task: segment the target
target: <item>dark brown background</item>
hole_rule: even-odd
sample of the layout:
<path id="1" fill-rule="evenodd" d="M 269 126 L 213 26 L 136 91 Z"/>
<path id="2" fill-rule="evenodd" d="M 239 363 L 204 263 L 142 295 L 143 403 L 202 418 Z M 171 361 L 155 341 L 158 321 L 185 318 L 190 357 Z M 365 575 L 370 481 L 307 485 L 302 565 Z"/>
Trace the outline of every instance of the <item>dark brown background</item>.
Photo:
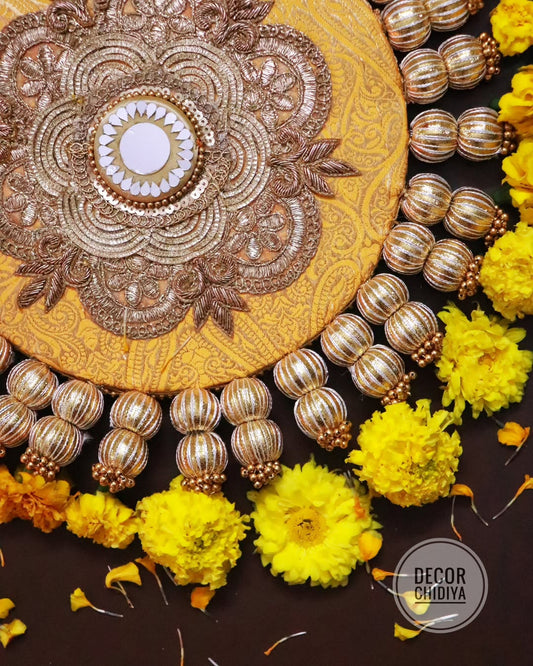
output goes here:
<path id="1" fill-rule="evenodd" d="M 28 625 L 28 633 L 0 652 L 0 662 L 16 666 L 36 665 L 77 666 L 143 664 L 169 666 L 179 664 L 178 626 L 184 637 L 186 666 L 206 665 L 210 656 L 219 666 L 292 665 L 307 664 L 349 666 L 357 664 L 459 664 L 488 665 L 532 663 L 529 639 L 533 574 L 531 563 L 531 510 L 533 495 L 526 492 L 506 515 L 486 528 L 469 511 L 467 499 L 458 498 L 455 519 L 466 543 L 478 553 L 488 570 L 489 600 L 477 620 L 460 631 L 444 635 L 425 634 L 406 644 L 393 638 L 393 622 L 405 623 L 392 598 L 382 588 L 371 589 L 370 580 L 362 567 L 352 574 L 347 588 L 326 590 L 304 586 L 290 587 L 262 568 L 259 557 L 253 553 L 252 534 L 244 541 L 242 560 L 229 576 L 228 586 L 217 593 L 206 615 L 189 607 L 189 589 L 176 587 L 164 576 L 170 606 L 164 606 L 151 575 L 143 573 L 144 587 L 130 590 L 136 608 L 128 610 L 122 598 L 102 585 L 108 566 L 117 566 L 142 554 L 138 541 L 125 551 L 108 550 L 77 538 L 61 528 L 49 536 L 18 520 L 0 528 L 0 543 L 7 563 L 0 571 L 0 597 L 7 596 L 16 601 L 16 615 Z M 476 421 L 467 417 L 460 430 L 464 448 L 458 480 L 474 487 L 478 508 L 488 519 L 512 496 L 527 472 L 533 473 L 533 446 L 530 442 L 509 467 L 503 465 L 511 451 L 497 443 L 495 421 L 484 416 Z M 403 509 L 378 499 L 373 506 L 383 526 L 384 546 L 373 564 L 391 570 L 405 551 L 425 538 L 450 537 L 450 499 L 423 508 Z M 122 499 L 131 506 L 142 496 L 165 488 L 177 472 L 174 459 L 178 436 L 166 418 L 161 432 L 150 445 L 150 463 L 133 490 L 123 493 Z M 285 439 L 284 464 L 306 461 L 311 453 L 332 468 L 343 466 L 344 453 L 326 454 L 298 430 L 292 416 L 293 403 L 275 389 L 269 372 L 265 379 L 275 396 L 272 417 L 281 425 Z M 426 168 L 412 160 L 411 171 L 435 171 L 445 176 L 453 187 L 476 184 L 495 195 L 501 184 L 500 160 L 478 166 L 455 157 L 444 165 Z M 510 76 L 527 57 L 506 60 L 502 77 L 470 93 L 449 93 L 439 105 L 457 114 L 471 106 L 492 104 L 509 86 Z M 345 396 L 351 419 L 358 425 L 380 406 L 375 401 L 359 396 L 345 370 L 331 366 L 330 384 Z M 79 460 L 68 470 L 82 492 L 94 491 L 89 468 L 96 458 L 97 443 L 107 429 L 107 413 Z M 69 594 L 79 585 L 96 605 L 125 614 L 124 620 L 101 616 L 87 609 L 72 614 L 69 607 Z M 248 487 L 232 461 L 225 493 L 244 512 L 251 510 L 245 496 Z M 415 384 L 412 398 L 432 397 L 437 408 L 441 394 L 432 369 L 425 369 Z M 526 426 L 532 422 L 533 391 L 530 385 L 523 403 L 497 415 L 500 420 L 515 420 Z M 425 300 L 438 309 L 447 298 L 428 289 L 419 278 L 408 280 L 412 300 Z M 475 35 L 489 27 L 487 8 L 460 31 Z M 307 635 L 282 644 L 267 658 L 262 652 L 281 636 L 307 630 Z M 21 450 L 10 451 L 5 462 L 14 471 Z M 533 348 L 533 323 L 526 319 L 528 336 L 522 346 Z M 486 300 L 479 296 L 464 306 L 471 309 L 477 302 L 489 310 Z M 428 44 L 435 48 L 447 35 L 440 34 Z M 231 429 L 223 425 L 219 430 L 228 442 Z M 410 108 L 411 116 L 422 109 Z"/>

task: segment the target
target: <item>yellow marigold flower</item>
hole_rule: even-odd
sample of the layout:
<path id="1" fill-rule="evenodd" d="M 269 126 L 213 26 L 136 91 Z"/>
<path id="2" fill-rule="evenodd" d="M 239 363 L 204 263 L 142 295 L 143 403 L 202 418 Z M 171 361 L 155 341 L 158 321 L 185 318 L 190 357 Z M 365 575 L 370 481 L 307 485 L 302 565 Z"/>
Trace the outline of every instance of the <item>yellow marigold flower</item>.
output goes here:
<path id="1" fill-rule="evenodd" d="M 81 494 L 71 499 L 66 508 L 67 529 L 79 537 L 90 538 L 95 542 L 109 548 L 126 548 L 134 539 L 137 529 L 137 520 L 132 509 L 123 504 L 119 499 L 107 492 L 98 492 L 94 494 Z"/>
<path id="2" fill-rule="evenodd" d="M 524 387 L 533 364 L 533 352 L 518 349 L 518 344 L 525 336 L 525 330 L 520 328 L 510 328 L 507 322 L 496 316 L 489 317 L 481 310 L 474 310 L 471 315 L 471 320 L 454 305 L 449 305 L 438 316 L 446 325 L 442 356 L 436 364 L 438 378 L 446 383 L 443 396 L 443 404 L 447 406 L 454 402 L 454 413 L 459 422 L 467 402 L 471 405 L 474 419 L 483 411 L 490 415 L 514 402 L 521 402 L 523 395 Z"/>
<path id="3" fill-rule="evenodd" d="M 485 293 L 492 302 L 494 309 L 508 319 L 514 321 L 516 317 L 522 318 L 527 314 L 533 314 L 533 228 L 528 226 L 525 222 L 520 222 L 514 231 L 508 231 L 487 251 L 480 272 L 480 282 Z"/>
<path id="4" fill-rule="evenodd" d="M 8 598 L 0 598 L 0 619 L 5 619 L 9 613 L 15 606 L 14 602 Z"/>
<path id="5" fill-rule="evenodd" d="M 15 511 L 14 492 L 16 482 L 4 464 L 0 468 L 0 525 L 11 521 L 16 515 Z"/>
<path id="6" fill-rule="evenodd" d="M 370 516 L 370 497 L 354 487 L 349 487 L 343 477 L 329 471 L 312 460 L 302 466 L 297 465 L 292 469 L 283 467 L 283 474 L 260 491 L 248 492 L 249 499 L 255 503 L 255 510 L 251 513 L 255 528 L 259 535 L 254 543 L 260 553 L 263 566 L 270 565 L 272 575 L 280 575 L 288 584 L 302 584 L 309 581 L 312 586 L 334 587 L 347 584 L 349 575 L 358 563 L 366 560 L 360 549 L 359 537 L 367 530 L 376 530 L 381 526 Z"/>
<path id="7" fill-rule="evenodd" d="M 450 486 L 454 481 L 461 453 L 460 438 L 456 431 L 449 435 L 444 430 L 453 423 L 453 415 L 445 410 L 440 410 L 431 415 L 429 400 L 418 400 L 415 409 L 405 403 L 387 405 L 383 411 L 376 411 L 361 427 L 357 442 L 360 448 L 350 452 L 346 461 L 361 468 L 356 473 L 362 481 L 366 481 L 372 490 L 387 497 L 392 503 L 404 506 L 418 506 L 435 501 L 439 498 L 448 494 Z"/>
<path id="8" fill-rule="evenodd" d="M 25 633 L 27 628 L 25 624 L 19 619 L 12 620 L 12 622 L 0 625 L 0 641 L 5 649 L 12 639 Z"/>
<path id="9" fill-rule="evenodd" d="M 500 99 L 499 104 L 500 108 L 499 117 L 500 122 L 506 121 L 512 124 L 521 137 L 528 134 L 533 135 L 533 65 L 529 65 L 520 69 L 514 76 L 511 83 L 512 87 L 512 92 L 505 93 Z"/>
<path id="10" fill-rule="evenodd" d="M 502 168 L 507 176 L 502 180 L 511 186 L 510 193 L 513 205 L 522 211 L 525 208 L 533 206 L 533 138 L 527 138 L 520 141 L 517 151 L 504 159 L 502 163 Z"/>
<path id="11" fill-rule="evenodd" d="M 169 490 L 146 497 L 137 504 L 137 511 L 140 518 L 138 532 L 144 550 L 153 561 L 171 569 L 178 584 L 183 585 L 192 583 L 209 586 L 215 590 L 224 585 L 229 571 L 235 565 L 241 554 L 239 543 L 245 536 L 247 516 L 242 516 L 228 500 L 221 495 L 210 496 L 185 490 L 181 487 L 182 476 L 173 480 Z"/>
<path id="12" fill-rule="evenodd" d="M 504 56 L 512 56 L 523 52 L 529 48 L 533 43 L 533 2 L 530 0 L 501 0 L 491 14 L 491 24 L 494 37 L 499 43 L 500 50 Z"/>
<path id="13" fill-rule="evenodd" d="M 6 522 L 14 517 L 32 521 L 33 525 L 44 532 L 50 532 L 64 522 L 65 518 L 64 511 L 70 496 L 70 485 L 64 480 L 47 482 L 40 476 L 35 476 L 23 471 L 14 479 L 4 467 L 0 469 L 0 522 Z"/>
<path id="14" fill-rule="evenodd" d="M 533 199 L 529 204 L 525 204 L 520 207 L 520 220 L 533 227 Z"/>

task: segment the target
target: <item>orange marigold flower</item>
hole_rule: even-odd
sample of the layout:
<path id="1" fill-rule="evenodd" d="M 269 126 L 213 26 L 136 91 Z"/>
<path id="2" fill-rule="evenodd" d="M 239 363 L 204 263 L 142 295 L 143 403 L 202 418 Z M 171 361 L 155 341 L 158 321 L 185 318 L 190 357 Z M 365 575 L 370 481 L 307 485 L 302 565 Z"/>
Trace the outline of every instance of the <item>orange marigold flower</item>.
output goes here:
<path id="1" fill-rule="evenodd" d="M 68 482 L 62 480 L 47 482 L 42 476 L 34 476 L 29 473 L 22 471 L 10 489 L 11 499 L 15 508 L 15 516 L 22 519 L 31 521 L 35 527 L 46 533 L 51 532 L 65 521 L 65 509 L 70 496 L 70 486 Z"/>

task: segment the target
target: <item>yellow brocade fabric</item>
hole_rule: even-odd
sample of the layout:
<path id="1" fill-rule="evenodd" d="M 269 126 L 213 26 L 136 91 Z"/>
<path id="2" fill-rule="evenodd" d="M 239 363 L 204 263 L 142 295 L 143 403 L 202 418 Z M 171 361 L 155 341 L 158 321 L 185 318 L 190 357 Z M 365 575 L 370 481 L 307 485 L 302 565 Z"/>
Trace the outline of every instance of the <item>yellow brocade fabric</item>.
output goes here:
<path id="1" fill-rule="evenodd" d="M 72 288 L 48 314 L 41 301 L 22 311 L 17 305 L 17 296 L 24 282 L 14 274 L 20 262 L 3 256 L 0 263 L 0 332 L 25 353 L 66 374 L 93 381 L 99 385 L 121 389 L 135 389 L 158 394 L 169 394 L 191 385 L 206 387 L 220 386 L 234 378 L 255 374 L 273 365 L 279 358 L 316 338 L 327 323 L 351 303 L 361 282 L 371 275 L 379 259 L 382 243 L 396 216 L 406 171 L 408 135 L 406 111 L 398 65 L 378 19 L 364 0 L 277 0 L 265 22 L 287 24 L 305 33 L 323 52 L 331 73 L 333 93 L 332 111 L 320 138 L 341 138 L 336 155 L 362 172 L 358 177 L 338 178 L 331 184 L 335 197 L 318 199 L 322 223 L 322 234 L 317 253 L 304 273 L 286 289 L 262 295 L 245 295 L 250 312 L 236 312 L 234 337 L 227 336 L 210 321 L 196 332 L 191 312 L 170 333 L 148 340 L 129 340 L 104 330 L 90 319 Z M 0 3 L 3 24 L 17 11 L 23 12 L 43 7 L 45 3 L 17 0 Z"/>

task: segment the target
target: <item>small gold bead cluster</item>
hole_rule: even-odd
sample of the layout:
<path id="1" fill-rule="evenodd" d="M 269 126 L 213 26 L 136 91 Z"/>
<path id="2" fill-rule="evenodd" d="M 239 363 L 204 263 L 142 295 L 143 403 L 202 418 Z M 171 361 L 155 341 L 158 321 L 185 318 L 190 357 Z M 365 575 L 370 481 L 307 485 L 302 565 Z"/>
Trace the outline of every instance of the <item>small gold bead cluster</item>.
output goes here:
<path id="1" fill-rule="evenodd" d="M 118 470 L 100 463 L 95 463 L 92 468 L 92 477 L 98 482 L 100 486 L 104 487 L 108 486 L 111 493 L 116 493 L 128 488 L 132 488 L 135 484 L 133 479 L 127 476 Z"/>
<path id="2" fill-rule="evenodd" d="M 419 349 L 411 355 L 411 359 L 421 368 L 425 367 L 440 358 L 442 350 L 443 333 L 438 332 L 427 339 Z"/>
<path id="3" fill-rule="evenodd" d="M 255 463 L 241 468 L 241 476 L 250 480 L 255 489 L 260 489 L 281 473 L 281 464 L 277 461 L 270 461 L 265 463 Z"/>
<path id="4" fill-rule="evenodd" d="M 484 0 L 468 0 L 467 4 L 467 8 L 470 15 L 474 15 L 480 11 L 484 6 Z"/>
<path id="5" fill-rule="evenodd" d="M 501 70 L 500 64 L 502 56 L 499 50 L 497 41 L 492 36 L 485 32 L 482 32 L 478 38 L 482 45 L 483 51 L 483 55 L 486 61 L 486 66 L 485 81 L 491 81 L 492 77 L 500 74 Z"/>
<path id="6" fill-rule="evenodd" d="M 458 291 L 458 297 L 460 300 L 464 300 L 468 297 L 473 296 L 477 291 L 479 284 L 479 274 L 483 260 L 483 256 L 476 256 L 472 262 L 470 263 L 464 276 Z"/>
<path id="7" fill-rule="evenodd" d="M 503 236 L 506 233 L 509 219 L 509 215 L 503 212 L 501 208 L 496 207 L 495 211 L 495 215 L 489 231 L 486 235 L 484 240 L 486 247 L 491 247 L 499 237 Z"/>
<path id="8" fill-rule="evenodd" d="M 353 424 L 349 421 L 345 420 L 335 429 L 324 428 L 317 438 L 317 443 L 323 448 L 328 451 L 331 451 L 336 448 L 346 449 L 349 442 L 352 438 L 351 429 Z"/>
<path id="9" fill-rule="evenodd" d="M 219 473 L 207 473 L 194 478 L 184 478 L 182 481 L 182 486 L 188 490 L 191 490 L 197 492 L 202 492 L 208 495 L 212 495 L 221 491 L 222 484 L 226 481 L 226 475 Z"/>
<path id="10" fill-rule="evenodd" d="M 502 122 L 503 132 L 503 138 L 500 150 L 499 151 L 500 155 L 505 157 L 516 151 L 518 143 L 517 140 L 517 134 L 515 128 L 511 124 L 507 122 Z"/>
<path id="11" fill-rule="evenodd" d="M 409 372 L 408 374 L 404 374 L 399 382 L 392 388 L 388 392 L 381 400 L 381 404 L 385 406 L 406 401 L 409 397 L 411 393 L 410 386 L 411 382 L 416 378 L 416 372 Z"/>
<path id="12" fill-rule="evenodd" d="M 53 481 L 56 475 L 60 470 L 60 466 L 47 456 L 41 455 L 28 448 L 25 453 L 21 456 L 20 460 L 24 465 L 27 471 L 35 476 L 40 475 L 47 481 Z"/>

